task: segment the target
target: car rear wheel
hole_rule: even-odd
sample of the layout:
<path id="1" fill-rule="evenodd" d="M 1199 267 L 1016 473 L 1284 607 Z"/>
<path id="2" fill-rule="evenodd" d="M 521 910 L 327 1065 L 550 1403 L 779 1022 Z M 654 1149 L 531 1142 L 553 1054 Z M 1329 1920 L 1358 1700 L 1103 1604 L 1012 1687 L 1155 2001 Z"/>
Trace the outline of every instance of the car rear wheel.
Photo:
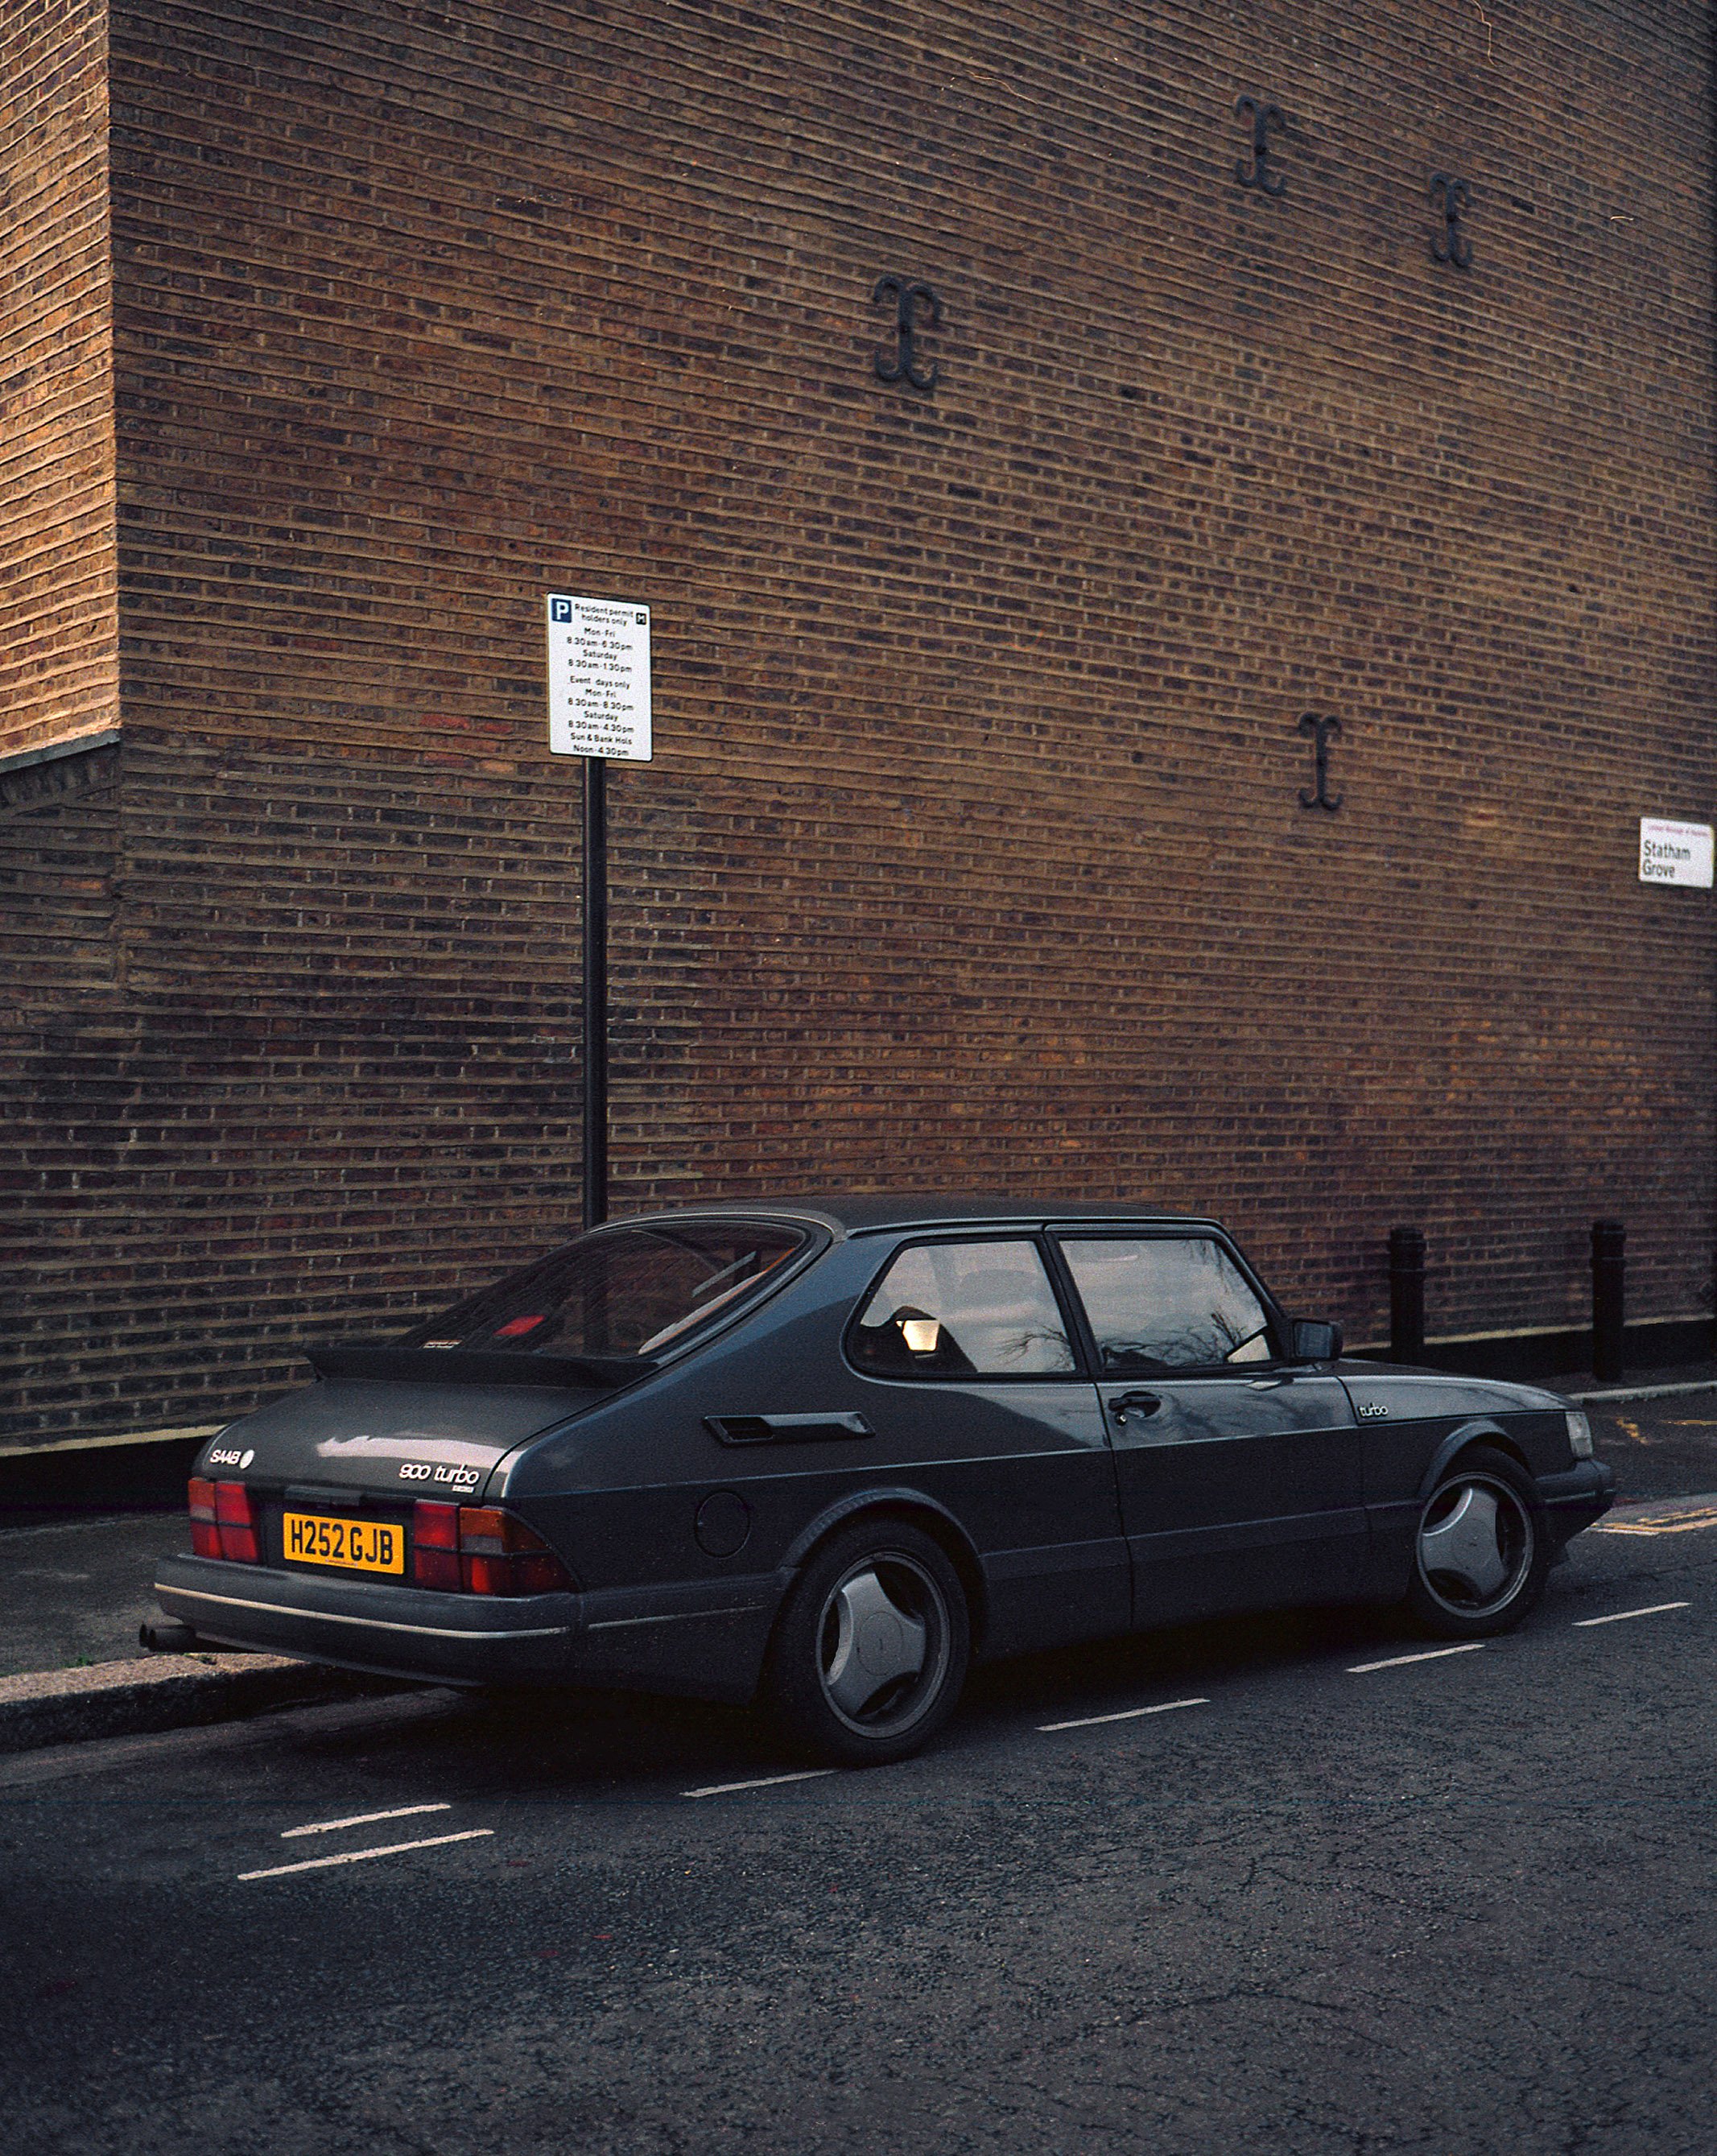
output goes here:
<path id="1" fill-rule="evenodd" d="M 1544 1508 L 1531 1478 L 1509 1455 L 1491 1447 L 1473 1447 L 1451 1464 L 1424 1503 L 1416 1530 L 1412 1573 L 1405 1607 L 1418 1628 L 1440 1638 L 1473 1639 L 1499 1634 L 1521 1622 L 1540 1599 L 1552 1554 Z"/>
<path id="2" fill-rule="evenodd" d="M 932 1537 L 905 1522 L 860 1522 L 838 1533 L 814 1553 L 788 1597 L 777 1626 L 765 1681 L 765 1702 L 797 1748 L 820 1759 L 843 1765 L 884 1764 L 915 1753 L 949 1717 L 963 1686 L 970 1651 L 970 1620 L 959 1577 L 946 1553 Z"/>

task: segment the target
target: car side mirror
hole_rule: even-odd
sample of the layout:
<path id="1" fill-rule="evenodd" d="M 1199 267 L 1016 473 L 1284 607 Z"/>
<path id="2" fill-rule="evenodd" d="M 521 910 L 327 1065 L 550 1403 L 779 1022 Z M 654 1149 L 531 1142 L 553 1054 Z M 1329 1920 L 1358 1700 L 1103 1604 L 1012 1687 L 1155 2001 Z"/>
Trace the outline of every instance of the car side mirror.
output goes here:
<path id="1" fill-rule="evenodd" d="M 1343 1331 L 1339 1324 L 1318 1321 L 1296 1320 L 1291 1327 L 1291 1359 L 1296 1362 L 1323 1362 L 1340 1359 L 1343 1350 Z"/>

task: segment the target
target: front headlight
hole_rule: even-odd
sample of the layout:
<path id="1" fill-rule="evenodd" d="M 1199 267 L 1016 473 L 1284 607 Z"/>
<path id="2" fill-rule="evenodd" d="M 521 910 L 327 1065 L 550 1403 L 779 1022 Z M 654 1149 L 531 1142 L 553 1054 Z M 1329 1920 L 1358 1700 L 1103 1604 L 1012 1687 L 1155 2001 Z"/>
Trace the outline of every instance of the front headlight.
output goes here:
<path id="1" fill-rule="evenodd" d="M 1594 1448 L 1589 1418 L 1585 1413 L 1570 1410 L 1566 1416 L 1568 1439 L 1572 1456 L 1578 1460 L 1593 1458 Z"/>

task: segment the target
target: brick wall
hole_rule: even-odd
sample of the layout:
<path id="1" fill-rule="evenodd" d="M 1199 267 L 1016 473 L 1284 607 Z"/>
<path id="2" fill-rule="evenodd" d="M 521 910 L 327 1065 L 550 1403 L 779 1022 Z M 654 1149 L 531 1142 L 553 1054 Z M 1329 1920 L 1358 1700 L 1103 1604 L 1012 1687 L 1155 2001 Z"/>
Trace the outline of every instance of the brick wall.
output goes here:
<path id="1" fill-rule="evenodd" d="M 846 1183 L 1152 1197 L 1228 1217 L 1290 1300 L 1376 1337 L 1390 1224 L 1427 1229 L 1435 1331 L 1577 1322 L 1591 1217 L 1628 1219 L 1636 1315 L 1711 1307 L 1711 899 L 1637 884 L 1638 817 L 1712 814 L 1711 182 L 1708 10 L 1650 5 L 1207 7 L 488 6 L 464 10 L 126 0 L 113 32 L 115 332 L 127 767 L 120 947 L 127 1034 L 93 1123 L 138 1132 L 124 1168 L 93 1162 L 79 1202 L 111 1281 L 110 1396 L 62 1394 L 55 1417 L 173 1419 L 281 1368 L 293 1337 L 405 1308 L 554 1239 L 575 1207 L 576 797 L 543 742 L 541 593 L 640 597 L 654 608 L 657 761 L 612 773 L 617 1203 Z M 927 278 L 944 300 L 933 392 L 878 381 L 882 273 Z M 1236 184 L 1244 91 L 1283 107 L 1279 201 Z M 1470 179 L 1472 270 L 1433 262 L 1433 169 Z M 1305 711 L 1338 715 L 1335 816 L 1303 808 Z"/>
<path id="2" fill-rule="evenodd" d="M 98 731 L 113 724 L 117 706 L 110 297 L 107 180 L 105 0 L 11 0 L 0 15 L 0 755 Z"/>
<path id="3" fill-rule="evenodd" d="M 124 860 L 110 939 L 120 989 L 41 1012 L 10 1072 L 20 1168 L 44 1244 L 25 1294 L 9 1435 L 28 1440 L 81 1429 L 192 1426 L 218 1419 L 237 1398 L 296 1373 L 298 1342 L 366 1331 L 400 1309 L 439 1300 L 576 1225 L 577 1139 L 568 1011 L 576 993 L 577 921 L 567 899 L 566 817 L 515 779 L 445 771 L 432 793 L 415 771 L 402 783 L 378 764 L 281 757 L 247 742 L 156 744 L 144 731 L 126 739 L 116 842 Z"/>

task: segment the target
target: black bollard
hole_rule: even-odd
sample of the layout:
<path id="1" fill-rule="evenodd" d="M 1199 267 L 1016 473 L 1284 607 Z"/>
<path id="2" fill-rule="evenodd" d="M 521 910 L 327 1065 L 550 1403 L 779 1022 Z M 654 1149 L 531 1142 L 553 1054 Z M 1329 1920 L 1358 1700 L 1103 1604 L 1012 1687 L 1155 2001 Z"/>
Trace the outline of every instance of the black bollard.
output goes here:
<path id="1" fill-rule="evenodd" d="M 1592 1368 L 1600 1381 L 1620 1380 L 1624 1370 L 1625 1224 L 1616 1220 L 1597 1220 L 1591 1226 L 1592 1318 Z"/>
<path id="2" fill-rule="evenodd" d="M 1388 1245 L 1391 1317 L 1391 1358 L 1397 1363 L 1417 1363 L 1422 1360 L 1425 1343 L 1425 1238 L 1420 1229 L 1400 1226 L 1390 1231 Z"/>

